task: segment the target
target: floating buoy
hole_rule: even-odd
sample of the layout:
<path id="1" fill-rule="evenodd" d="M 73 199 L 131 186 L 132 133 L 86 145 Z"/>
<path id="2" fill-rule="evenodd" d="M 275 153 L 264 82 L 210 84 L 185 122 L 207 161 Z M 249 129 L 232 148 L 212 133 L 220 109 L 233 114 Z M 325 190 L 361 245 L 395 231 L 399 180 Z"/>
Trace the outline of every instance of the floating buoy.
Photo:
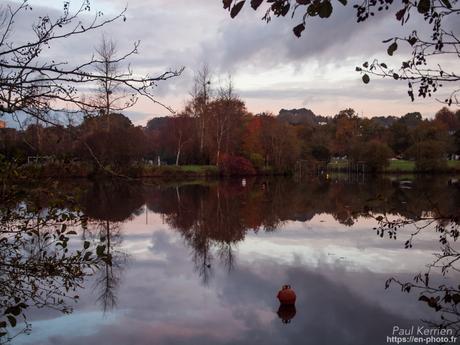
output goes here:
<path id="1" fill-rule="evenodd" d="M 290 323 L 293 318 L 295 317 L 296 313 L 296 309 L 295 305 L 291 304 L 281 304 L 278 310 L 277 314 L 280 319 L 281 319 L 282 323 L 286 324 Z"/>
<path id="2" fill-rule="evenodd" d="M 277 297 L 281 304 L 284 305 L 294 305 L 296 300 L 296 295 L 293 289 L 292 289 L 290 285 L 284 285 L 280 291 L 278 292 Z"/>

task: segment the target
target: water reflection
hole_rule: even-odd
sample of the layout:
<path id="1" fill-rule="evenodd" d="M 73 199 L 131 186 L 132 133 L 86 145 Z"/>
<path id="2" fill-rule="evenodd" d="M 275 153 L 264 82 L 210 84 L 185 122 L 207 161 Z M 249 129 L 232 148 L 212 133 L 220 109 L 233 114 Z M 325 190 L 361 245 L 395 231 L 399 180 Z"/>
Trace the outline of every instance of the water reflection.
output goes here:
<path id="1" fill-rule="evenodd" d="M 75 209 L 63 209 L 51 204 L 43 209 L 38 203 L 30 203 L 24 201 L 12 207 L 5 205 L 0 212 L 0 242 L 1 246 L 0 255 L 0 307 L 2 318 L 0 322 L 0 342 L 7 342 L 19 335 L 30 331 L 30 325 L 27 321 L 26 315 L 29 307 L 38 308 L 49 308 L 65 313 L 72 313 L 72 303 L 79 299 L 77 292 L 83 285 L 87 277 L 102 264 L 110 264 L 110 259 L 101 245 L 94 246 L 91 242 L 85 242 L 83 248 L 77 249 L 71 248 L 71 238 L 77 234 L 77 230 L 86 228 L 86 217 Z M 23 319 L 23 326 L 13 330 Z M 96 250 L 96 255 L 91 252 L 93 246 Z"/>
<path id="2" fill-rule="evenodd" d="M 59 344 L 95 343 L 110 344 L 137 343 L 301 343 L 348 344 L 384 343 L 394 325 L 410 327 L 424 319 L 433 325 L 454 328 L 459 321 L 456 305 L 460 302 L 455 261 L 446 268 L 445 264 L 460 257 L 455 249 L 460 189 L 446 178 L 414 180 L 410 188 L 388 179 L 363 182 L 328 180 L 297 181 L 278 179 L 247 179 L 244 185 L 238 180 L 162 184 L 109 181 L 70 181 L 53 184 L 50 188 L 30 187 L 27 191 L 28 201 L 20 199 L 3 206 L 2 237 L 7 237 L 8 229 L 21 229 L 17 221 L 32 224 L 46 214 L 48 221 L 39 227 L 55 235 L 65 222 L 67 231 L 78 231 L 81 238 L 65 246 L 54 244 L 52 253 L 60 260 L 63 251 L 73 260 L 91 250 L 94 261 L 86 262 L 81 274 L 64 269 L 66 262 L 52 262 L 60 269 L 52 274 L 53 278 L 74 287 L 81 297 L 74 314 L 63 319 L 44 309 L 26 311 L 34 328 L 30 337 L 13 339 L 16 343 Z M 279 286 L 286 282 L 296 287 L 298 301 L 295 308 L 279 308 L 276 296 Z M 12 210 L 19 210 L 20 203 L 28 205 L 27 216 L 5 217 Z M 37 254 L 27 247 L 35 243 L 21 232 L 22 250 Z M 78 217 L 56 221 L 61 210 L 76 212 Z M 1 290 L 2 298 L 13 300 L 15 295 L 8 290 Z M 16 257 L 4 246 L 1 255 L 10 260 Z M 77 333 L 65 320 L 87 328 Z M 33 299 L 23 296 L 18 299 L 40 307 Z M 54 193 L 66 190 L 65 198 L 57 200 Z M 428 280 L 423 266 L 432 262 L 438 260 L 428 268 Z M 48 274 L 41 284 L 50 288 Z M 69 292 L 61 287 L 55 290 L 67 296 Z M 390 288 L 385 290 L 385 282 L 390 278 Z M 412 278 L 422 271 L 419 282 Z M 27 260 L 21 267 L 33 267 Z M 106 318 L 94 313 L 101 309 Z M 432 222 L 432 215 L 442 220 Z M 439 257 L 430 256 L 436 250 Z M 404 293 L 395 288 L 399 284 Z"/>

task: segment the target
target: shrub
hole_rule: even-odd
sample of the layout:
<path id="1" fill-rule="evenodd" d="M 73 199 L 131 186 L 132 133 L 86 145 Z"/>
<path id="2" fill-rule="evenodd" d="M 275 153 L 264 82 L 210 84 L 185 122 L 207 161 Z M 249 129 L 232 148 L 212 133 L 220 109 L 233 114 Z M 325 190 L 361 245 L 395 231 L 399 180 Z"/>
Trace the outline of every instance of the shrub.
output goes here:
<path id="1" fill-rule="evenodd" d="M 220 171 L 223 175 L 232 176 L 236 175 L 237 176 L 255 175 L 256 171 L 253 166 L 251 162 L 247 159 L 243 157 L 238 156 L 234 156 L 225 154 L 220 158 L 219 163 L 219 167 Z"/>
<path id="2" fill-rule="evenodd" d="M 258 170 L 262 169 L 263 168 L 265 164 L 264 159 L 261 154 L 257 153 L 251 153 L 250 156 L 250 160 L 254 167 Z"/>
<path id="3" fill-rule="evenodd" d="M 445 158 L 445 148 L 442 142 L 432 140 L 427 140 L 413 145 L 407 150 L 406 155 L 413 159 L 415 159 L 416 163 L 416 170 L 421 172 L 440 171 L 445 170 L 447 166 L 447 162 Z"/>
<path id="4" fill-rule="evenodd" d="M 392 150 L 387 144 L 374 140 L 356 145 L 355 144 L 353 151 L 351 155 L 354 161 L 363 161 L 366 165 L 366 170 L 369 172 L 374 172 L 381 171 L 389 165 L 389 159 L 393 154 Z"/>

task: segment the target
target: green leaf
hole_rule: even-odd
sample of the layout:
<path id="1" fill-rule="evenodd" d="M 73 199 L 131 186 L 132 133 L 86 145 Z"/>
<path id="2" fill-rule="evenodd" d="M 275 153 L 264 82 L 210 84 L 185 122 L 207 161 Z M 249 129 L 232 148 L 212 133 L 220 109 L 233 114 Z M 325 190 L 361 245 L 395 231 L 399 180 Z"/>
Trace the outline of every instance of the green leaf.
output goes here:
<path id="1" fill-rule="evenodd" d="M 231 18 L 232 18 L 236 17 L 241 10 L 245 2 L 246 1 L 241 1 L 237 3 L 231 8 L 230 14 Z"/>
<path id="2" fill-rule="evenodd" d="M 85 241 L 84 244 L 84 248 L 85 250 L 89 248 L 90 246 L 90 242 L 89 241 Z"/>
<path id="3" fill-rule="evenodd" d="M 398 46 L 396 42 L 394 42 L 388 47 L 387 51 L 388 55 L 392 56 L 395 51 L 397 50 Z"/>
<path id="4" fill-rule="evenodd" d="M 332 3 L 331 5 L 330 1 L 325 1 L 321 3 L 318 13 L 320 18 L 329 18 L 333 11 Z"/>
<path id="5" fill-rule="evenodd" d="M 366 84 L 368 84 L 370 80 L 369 76 L 366 74 L 365 73 L 362 77 L 363 82 Z"/>
<path id="6" fill-rule="evenodd" d="M 72 230 L 70 231 L 69 232 L 68 230 L 67 235 L 75 235 L 78 233 L 76 231 Z"/>
<path id="7" fill-rule="evenodd" d="M 393 75 L 392 75 L 395 80 L 398 80 L 399 79 L 399 75 L 397 73 L 393 73 Z"/>
<path id="8" fill-rule="evenodd" d="M 0 324 L 0 328 L 5 328 L 7 325 L 6 321 L 1 321 Z"/>
<path id="9" fill-rule="evenodd" d="M 430 9 L 431 5 L 431 1 L 429 0 L 420 0 L 417 6 L 417 9 L 419 13 L 423 14 L 427 13 Z"/>
<path id="10" fill-rule="evenodd" d="M 381 63 L 380 65 L 381 67 L 386 69 L 387 67 L 388 66 L 384 63 Z"/>

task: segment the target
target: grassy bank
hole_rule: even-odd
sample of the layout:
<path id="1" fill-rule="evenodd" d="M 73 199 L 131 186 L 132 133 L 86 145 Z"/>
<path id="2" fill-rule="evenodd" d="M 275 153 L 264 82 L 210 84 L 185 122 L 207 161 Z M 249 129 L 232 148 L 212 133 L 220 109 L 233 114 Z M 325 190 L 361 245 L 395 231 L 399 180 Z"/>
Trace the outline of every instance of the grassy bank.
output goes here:
<path id="1" fill-rule="evenodd" d="M 418 173 L 415 161 L 403 160 L 390 160 L 389 165 L 384 171 L 386 173 Z M 460 173 L 460 161 L 447 160 L 446 163 L 446 167 L 435 172 L 446 173 Z"/>
<path id="2" fill-rule="evenodd" d="M 154 177 L 167 179 L 168 178 L 174 179 L 181 178 L 200 178 L 214 176 L 219 176 L 219 170 L 216 166 L 206 165 L 162 166 L 157 166 L 142 164 L 138 164 L 124 167 L 107 165 L 103 167 L 84 162 L 73 162 L 69 163 L 55 162 L 50 162 L 43 164 L 28 164 L 19 166 L 14 169 L 14 175 L 19 178 L 59 178 L 63 177 L 76 178 L 84 178 L 102 176 L 127 176 L 133 178 L 147 178 Z"/>
<path id="3" fill-rule="evenodd" d="M 382 171 L 379 173 L 420 173 L 417 169 L 415 161 L 405 160 L 389 160 L 389 165 Z M 439 169 L 429 173 L 460 173 L 460 161 L 448 160 L 445 168 Z M 328 163 L 328 168 L 332 170 L 346 172 L 348 168 L 348 162 L 345 160 L 335 160 Z M 360 171 L 363 168 L 359 167 Z"/>
<path id="4" fill-rule="evenodd" d="M 81 178 L 104 176 L 121 176 L 135 178 L 160 178 L 164 180 L 173 180 L 197 178 L 216 177 L 223 176 L 218 167 L 213 165 L 183 165 L 179 166 L 167 165 L 159 166 L 143 164 L 137 164 L 126 167 L 112 166 L 106 166 L 103 168 L 87 162 L 72 162 L 68 163 L 56 162 L 48 162 L 43 164 L 28 164 L 15 167 L 10 171 L 9 175 L 13 178 Z M 415 162 L 406 160 L 389 160 L 389 166 L 379 173 L 413 174 L 418 173 Z M 447 161 L 446 167 L 441 170 L 430 173 L 460 173 L 460 161 Z M 328 166 L 330 172 L 347 172 L 348 165 L 347 161 L 331 161 Z M 276 175 L 271 169 L 259 171 L 256 174 L 263 176 Z"/>

